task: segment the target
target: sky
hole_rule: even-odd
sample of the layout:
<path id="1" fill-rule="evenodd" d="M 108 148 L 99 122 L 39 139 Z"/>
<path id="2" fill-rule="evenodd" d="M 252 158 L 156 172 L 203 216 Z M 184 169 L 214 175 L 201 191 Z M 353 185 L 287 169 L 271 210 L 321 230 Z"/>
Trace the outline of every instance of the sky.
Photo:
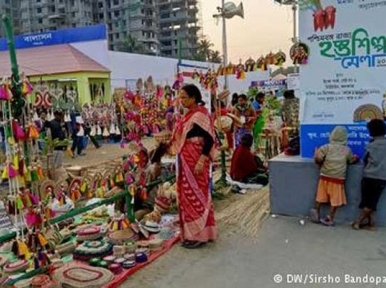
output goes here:
<path id="1" fill-rule="evenodd" d="M 292 44 L 291 39 L 293 36 L 293 13 L 291 7 L 277 4 L 272 0 L 243 0 L 244 12 L 244 19 L 237 16 L 227 20 L 227 36 L 228 58 L 233 63 L 238 64 L 241 58 L 244 63 L 250 56 L 255 60 L 261 56 L 273 52 L 284 51 L 287 55 Z M 203 21 L 203 33 L 214 45 L 214 49 L 219 50 L 222 54 L 222 25 L 221 19 L 216 25 L 216 21 L 212 15 L 217 13 L 216 7 L 221 6 L 221 0 L 201 0 Z M 224 1 L 224 2 L 232 2 L 238 6 L 240 2 L 239 0 Z"/>

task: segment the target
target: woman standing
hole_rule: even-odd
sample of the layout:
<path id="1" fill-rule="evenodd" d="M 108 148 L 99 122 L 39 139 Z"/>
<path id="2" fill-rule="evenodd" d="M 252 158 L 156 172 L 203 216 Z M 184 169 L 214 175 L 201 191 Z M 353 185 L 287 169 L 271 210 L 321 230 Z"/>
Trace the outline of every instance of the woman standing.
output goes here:
<path id="1" fill-rule="evenodd" d="M 178 165 L 177 192 L 179 204 L 179 217 L 183 247 L 193 249 L 201 247 L 211 240 L 215 240 L 216 236 L 216 231 L 214 214 L 211 196 L 209 191 L 210 165 L 214 151 L 213 147 L 215 138 L 214 127 L 209 113 L 205 107 L 200 90 L 194 85 L 187 85 L 182 88 L 179 99 L 183 107 L 187 109 L 186 113 L 175 127 L 172 139 L 172 145 L 178 155 Z"/>
<path id="2" fill-rule="evenodd" d="M 238 102 L 235 106 L 232 112 L 232 114 L 233 114 L 238 117 L 239 121 L 240 122 L 235 125 L 237 126 L 235 132 L 235 139 L 236 147 L 240 145 L 241 141 L 241 137 L 245 134 L 252 134 L 253 125 L 254 125 L 256 119 L 256 115 L 254 109 L 248 104 L 246 95 L 243 94 L 238 96 Z"/>

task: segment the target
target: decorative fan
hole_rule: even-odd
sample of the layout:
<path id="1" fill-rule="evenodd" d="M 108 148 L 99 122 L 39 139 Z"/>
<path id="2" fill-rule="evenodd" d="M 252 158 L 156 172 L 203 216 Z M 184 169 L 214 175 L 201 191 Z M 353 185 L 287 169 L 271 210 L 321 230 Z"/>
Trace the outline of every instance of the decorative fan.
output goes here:
<path id="1" fill-rule="evenodd" d="M 140 91 L 142 91 L 144 87 L 144 84 L 142 78 L 139 78 L 136 83 L 136 88 Z"/>
<path id="2" fill-rule="evenodd" d="M 255 70 L 255 68 L 256 62 L 251 58 L 249 58 L 245 63 L 245 67 L 247 72 L 250 72 Z"/>
<path id="3" fill-rule="evenodd" d="M 94 176 L 92 180 L 92 187 L 98 187 L 98 186 L 103 179 L 103 177 L 102 173 L 98 172 L 94 175 Z"/>
<path id="4" fill-rule="evenodd" d="M 309 47 L 304 43 L 300 42 L 296 43 L 290 48 L 290 57 L 294 64 L 297 64 L 304 65 L 308 63 L 308 59 L 310 51 Z"/>
<path id="5" fill-rule="evenodd" d="M 82 178 L 78 177 L 76 178 L 74 178 L 71 182 L 68 189 L 68 194 L 73 202 L 77 201 L 82 197 L 80 189 L 82 181 Z"/>
<path id="6" fill-rule="evenodd" d="M 61 195 L 59 194 L 63 191 L 67 192 L 69 187 L 68 183 L 66 182 L 68 181 L 62 180 L 60 181 L 58 181 L 55 186 L 54 191 L 55 195 Z"/>
<path id="7" fill-rule="evenodd" d="M 265 56 L 265 63 L 268 65 L 275 65 L 276 63 L 276 61 L 275 54 L 274 54 L 271 52 Z"/>
<path id="8" fill-rule="evenodd" d="M 360 106 L 354 111 L 353 120 L 354 122 L 358 122 L 367 121 L 374 119 L 382 119 L 383 121 L 383 116 L 382 111 L 379 107 L 373 104 L 365 104 Z"/>
<path id="9" fill-rule="evenodd" d="M 233 123 L 233 119 L 231 117 L 227 116 L 221 116 L 215 121 L 214 125 L 216 129 L 225 131 L 226 132 L 230 131 L 231 128 Z"/>
<path id="10" fill-rule="evenodd" d="M 40 188 L 40 196 L 42 200 L 45 199 L 49 192 L 53 192 L 54 190 L 56 185 L 54 181 L 50 180 L 45 180 L 41 183 Z"/>
<path id="11" fill-rule="evenodd" d="M 263 71 L 267 70 L 267 68 L 266 61 L 264 56 L 262 56 L 256 60 L 256 64 L 257 68 Z"/>
<path id="12" fill-rule="evenodd" d="M 285 63 L 286 59 L 286 54 L 284 52 L 280 51 L 279 52 L 275 54 L 276 61 L 276 65 L 280 66 L 284 65 L 282 64 Z"/>

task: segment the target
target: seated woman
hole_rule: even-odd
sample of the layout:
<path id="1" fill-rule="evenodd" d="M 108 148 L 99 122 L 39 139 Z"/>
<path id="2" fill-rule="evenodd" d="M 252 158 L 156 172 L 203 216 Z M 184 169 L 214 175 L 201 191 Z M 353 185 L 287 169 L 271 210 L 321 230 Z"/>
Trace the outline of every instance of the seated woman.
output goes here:
<path id="1" fill-rule="evenodd" d="M 237 147 L 232 157 L 230 175 L 233 180 L 238 182 L 264 185 L 268 184 L 267 168 L 263 164 L 261 160 L 251 152 L 251 148 L 253 144 L 253 136 L 250 134 L 244 134 L 241 138 L 240 145 L 241 146 Z"/>

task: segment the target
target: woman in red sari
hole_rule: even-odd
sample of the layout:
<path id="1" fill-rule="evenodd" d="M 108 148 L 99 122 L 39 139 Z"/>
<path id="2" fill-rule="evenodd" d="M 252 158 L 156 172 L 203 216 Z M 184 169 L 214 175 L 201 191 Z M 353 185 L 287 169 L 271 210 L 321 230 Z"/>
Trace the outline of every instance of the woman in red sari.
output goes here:
<path id="1" fill-rule="evenodd" d="M 187 112 L 177 124 L 173 134 L 172 143 L 173 147 L 178 155 L 177 190 L 179 209 L 180 232 L 183 247 L 190 249 L 198 248 L 203 246 L 209 241 L 215 240 L 216 236 L 216 228 L 212 201 L 209 189 L 210 169 L 210 165 L 214 151 L 214 144 L 215 138 L 213 122 L 211 120 L 210 115 L 204 105 L 200 91 L 195 85 L 187 85 L 182 88 L 179 96 L 182 106 L 187 109 Z"/>

